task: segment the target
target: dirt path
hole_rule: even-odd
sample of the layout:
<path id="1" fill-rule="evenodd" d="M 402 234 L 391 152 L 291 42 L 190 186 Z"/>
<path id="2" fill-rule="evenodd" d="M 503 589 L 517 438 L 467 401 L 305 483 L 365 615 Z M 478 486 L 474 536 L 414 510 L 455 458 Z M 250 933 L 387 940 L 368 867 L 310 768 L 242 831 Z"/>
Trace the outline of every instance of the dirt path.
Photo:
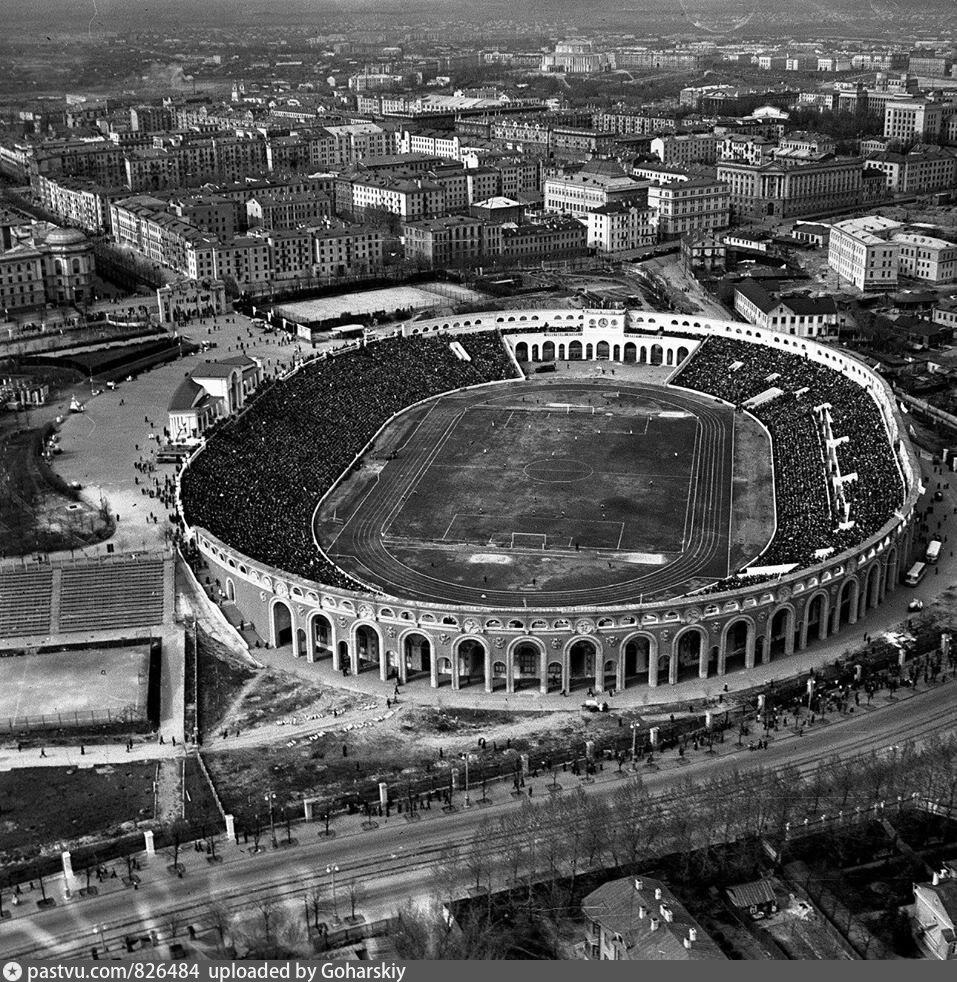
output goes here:
<path id="1" fill-rule="evenodd" d="M 156 813 L 154 817 L 156 821 L 167 824 L 183 817 L 183 758 L 159 760 L 157 767 Z"/>

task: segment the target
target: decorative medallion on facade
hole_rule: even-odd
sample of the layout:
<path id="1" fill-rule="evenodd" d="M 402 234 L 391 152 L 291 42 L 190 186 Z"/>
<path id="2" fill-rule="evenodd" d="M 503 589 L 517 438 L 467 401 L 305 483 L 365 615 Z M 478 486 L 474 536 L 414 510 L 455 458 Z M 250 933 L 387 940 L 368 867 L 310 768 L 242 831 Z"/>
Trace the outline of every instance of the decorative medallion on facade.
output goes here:
<path id="1" fill-rule="evenodd" d="M 347 625 L 348 621 L 346 617 L 340 615 L 337 619 L 337 623 L 339 627 L 344 629 Z"/>
<path id="2" fill-rule="evenodd" d="M 559 638 L 555 637 L 552 638 L 550 643 L 552 648 L 556 650 L 561 647 L 561 642 Z"/>
<path id="3" fill-rule="evenodd" d="M 277 596 L 282 597 L 287 597 L 289 594 L 287 583 L 277 580 L 274 585 L 274 591 Z"/>
<path id="4" fill-rule="evenodd" d="M 495 648 L 502 649 L 505 645 L 505 641 L 502 637 L 498 637 L 493 641 Z"/>
<path id="5" fill-rule="evenodd" d="M 480 630 L 480 625 L 476 620 L 469 618 L 464 623 L 463 628 L 466 633 L 475 633 Z"/>
<path id="6" fill-rule="evenodd" d="M 584 634 L 592 634 L 595 630 L 595 626 L 594 622 L 588 619 L 581 619 L 575 622 L 575 629 L 577 633 Z"/>
<path id="7" fill-rule="evenodd" d="M 700 609 L 696 607 L 692 607 L 685 611 L 685 615 L 684 619 L 689 623 L 698 623 L 702 618 L 702 613 Z"/>
<path id="8" fill-rule="evenodd" d="M 610 636 L 606 638 L 606 642 L 609 646 L 614 647 L 618 647 L 621 639 L 617 636 Z"/>
<path id="9" fill-rule="evenodd" d="M 368 604 L 361 604 L 358 611 L 358 616 L 364 619 L 372 619 L 374 615 L 373 610 Z"/>
<path id="10" fill-rule="evenodd" d="M 393 626 L 389 626 L 386 630 L 387 634 L 390 639 L 395 639 L 397 635 L 397 629 Z"/>
<path id="11" fill-rule="evenodd" d="M 448 645 L 451 640 L 451 636 L 447 633 L 443 633 L 439 635 L 439 639 L 440 643 L 444 645 Z"/>

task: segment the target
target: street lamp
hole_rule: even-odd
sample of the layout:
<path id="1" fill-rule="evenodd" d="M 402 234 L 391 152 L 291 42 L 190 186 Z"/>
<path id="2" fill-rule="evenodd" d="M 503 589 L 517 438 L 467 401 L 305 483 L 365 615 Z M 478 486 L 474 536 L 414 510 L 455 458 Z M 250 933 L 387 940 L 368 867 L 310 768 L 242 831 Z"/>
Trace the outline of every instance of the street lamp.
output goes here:
<path id="1" fill-rule="evenodd" d="M 98 924 L 94 926 L 94 933 L 99 936 L 104 952 L 108 952 L 108 946 L 105 937 L 105 926 L 102 924 Z"/>
<path id="2" fill-rule="evenodd" d="M 632 732 L 632 737 L 631 758 L 634 766 L 634 764 L 636 757 L 636 748 L 637 734 L 641 724 L 637 719 L 630 724 L 630 728 Z"/>
<path id="3" fill-rule="evenodd" d="M 268 803 L 269 807 L 269 812 L 271 836 L 271 844 L 274 849 L 278 848 L 278 844 L 275 831 L 274 814 L 274 802 L 276 798 L 276 793 L 270 792 L 265 795 L 265 799 Z"/>
<path id="4" fill-rule="evenodd" d="M 470 754 L 467 752 L 460 756 L 464 757 L 465 767 L 465 797 L 464 804 L 466 808 L 471 806 L 469 790 L 469 768 Z"/>
<path id="5" fill-rule="evenodd" d="M 340 919 L 338 913 L 336 889 L 336 873 L 340 871 L 338 865 L 331 865 L 326 867 L 326 871 L 331 877 L 331 883 L 334 913 L 334 922 L 338 923 Z"/>

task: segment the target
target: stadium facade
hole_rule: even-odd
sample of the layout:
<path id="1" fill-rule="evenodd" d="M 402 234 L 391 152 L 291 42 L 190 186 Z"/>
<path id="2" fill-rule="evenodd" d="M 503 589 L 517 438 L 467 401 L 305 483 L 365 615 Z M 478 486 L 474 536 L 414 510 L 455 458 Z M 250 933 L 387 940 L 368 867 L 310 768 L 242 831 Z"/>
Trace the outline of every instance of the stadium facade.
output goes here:
<path id="1" fill-rule="evenodd" d="M 532 685 L 544 692 L 587 685 L 599 692 L 643 686 L 654 688 L 693 678 L 719 677 L 785 657 L 838 633 L 849 632 L 858 620 L 896 588 L 913 552 L 921 473 L 902 427 L 891 390 L 879 376 L 846 352 L 797 337 L 734 322 L 636 310 L 586 310 L 570 308 L 487 312 L 413 323 L 403 329 L 411 333 L 458 334 L 499 329 L 512 354 L 533 361 L 574 358 L 680 366 L 708 336 L 724 337 L 794 354 L 840 374 L 862 388 L 877 406 L 903 489 L 902 502 L 878 531 L 844 553 L 828 555 L 815 565 L 731 589 L 616 606 L 599 604 L 560 610 L 534 607 L 533 594 L 509 608 L 430 603 L 322 585 L 255 561 L 201 527 L 185 522 L 223 591 L 271 646 L 290 644 L 295 655 L 309 660 L 330 659 L 336 671 L 376 671 L 383 680 L 420 678 L 430 684 L 509 692 Z"/>

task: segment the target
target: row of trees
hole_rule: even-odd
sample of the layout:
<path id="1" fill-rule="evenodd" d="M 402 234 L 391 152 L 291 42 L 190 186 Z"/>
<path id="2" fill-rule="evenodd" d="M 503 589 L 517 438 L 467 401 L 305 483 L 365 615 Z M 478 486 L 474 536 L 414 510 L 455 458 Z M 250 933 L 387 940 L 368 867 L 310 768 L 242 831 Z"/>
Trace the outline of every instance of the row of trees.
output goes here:
<path id="1" fill-rule="evenodd" d="M 957 735 L 952 734 L 848 760 L 834 757 L 804 771 L 792 766 L 729 772 L 702 782 L 689 778 L 668 797 L 652 795 L 639 777 L 630 777 L 607 799 L 589 795 L 582 789 L 556 793 L 536 804 L 524 798 L 522 809 L 482 825 L 470 840 L 445 851 L 434 866 L 436 898 L 440 906 L 450 910 L 463 891 L 485 899 L 487 923 L 493 917 L 493 894 L 505 889 L 522 896 L 527 911 L 554 923 L 572 910 L 580 896 L 575 887 L 584 873 L 611 868 L 634 873 L 670 854 L 681 878 L 716 882 L 753 875 L 756 849 L 762 839 L 773 842 L 781 859 L 804 829 L 804 820 L 843 814 L 845 827 L 874 814 L 873 807 L 911 801 L 913 795 L 936 802 L 945 810 L 957 809 Z M 431 913 L 406 909 L 400 913 L 400 934 L 409 957 L 483 957 L 484 933 L 454 931 Z"/>

